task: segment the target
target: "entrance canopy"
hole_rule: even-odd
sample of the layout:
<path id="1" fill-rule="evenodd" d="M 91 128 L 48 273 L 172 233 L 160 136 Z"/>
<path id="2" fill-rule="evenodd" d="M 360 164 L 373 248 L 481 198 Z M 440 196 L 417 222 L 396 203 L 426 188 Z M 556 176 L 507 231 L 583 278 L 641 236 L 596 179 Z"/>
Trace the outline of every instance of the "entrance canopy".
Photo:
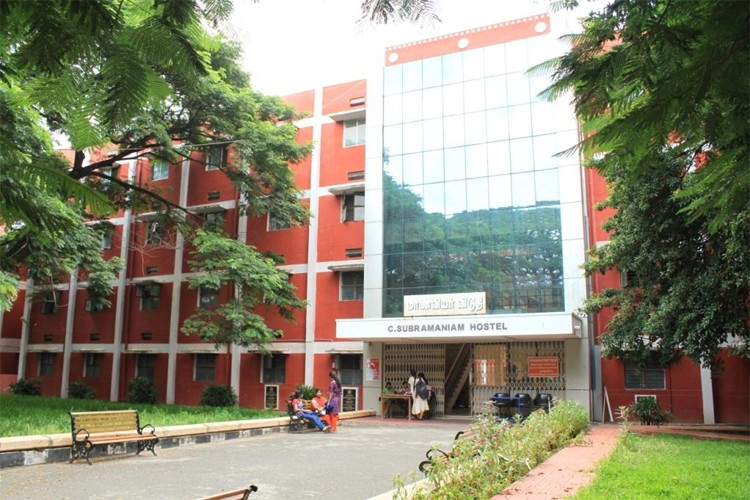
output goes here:
<path id="1" fill-rule="evenodd" d="M 411 342 L 418 341 L 431 342 L 534 341 L 581 338 L 582 322 L 579 317 L 568 312 L 555 313 L 461 316 L 383 318 L 361 319 L 340 319 L 336 321 L 336 338 L 353 339 L 372 342 Z"/>

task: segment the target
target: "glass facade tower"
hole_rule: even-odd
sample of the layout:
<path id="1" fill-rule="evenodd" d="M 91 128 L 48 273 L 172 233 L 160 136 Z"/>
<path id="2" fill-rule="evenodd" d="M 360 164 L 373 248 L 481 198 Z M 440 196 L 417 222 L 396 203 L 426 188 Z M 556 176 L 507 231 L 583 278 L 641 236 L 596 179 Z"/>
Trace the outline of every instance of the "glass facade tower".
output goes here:
<path id="1" fill-rule="evenodd" d="M 560 115 L 560 107 L 537 96 L 549 83 L 549 76 L 528 74 L 529 67 L 554 56 L 547 37 L 535 37 L 387 66 L 383 71 L 383 258 L 382 317 L 402 317 L 403 296 L 485 291 L 489 314 L 558 312 L 565 311 L 560 160 L 557 154 L 572 144 L 559 141 L 562 135 L 568 141 L 575 132 L 575 121 Z"/>

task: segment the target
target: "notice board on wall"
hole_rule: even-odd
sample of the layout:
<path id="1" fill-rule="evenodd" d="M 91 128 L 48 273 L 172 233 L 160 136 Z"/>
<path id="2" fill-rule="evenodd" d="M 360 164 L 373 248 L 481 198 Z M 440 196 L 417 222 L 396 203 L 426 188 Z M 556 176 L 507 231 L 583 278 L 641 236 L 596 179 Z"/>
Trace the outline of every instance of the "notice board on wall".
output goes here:
<path id="1" fill-rule="evenodd" d="M 266 409 L 270 409 L 274 410 L 278 409 L 278 399 L 279 385 L 265 385 L 264 392 L 264 406 Z"/>
<path id="2" fill-rule="evenodd" d="M 342 387 L 342 398 L 341 411 L 346 412 L 355 411 L 357 410 L 358 392 L 358 388 L 354 387 Z"/>
<path id="3" fill-rule="evenodd" d="M 544 357 L 528 357 L 528 373 L 529 377 L 559 377 L 560 373 L 559 360 L 558 356 L 548 356 Z"/>

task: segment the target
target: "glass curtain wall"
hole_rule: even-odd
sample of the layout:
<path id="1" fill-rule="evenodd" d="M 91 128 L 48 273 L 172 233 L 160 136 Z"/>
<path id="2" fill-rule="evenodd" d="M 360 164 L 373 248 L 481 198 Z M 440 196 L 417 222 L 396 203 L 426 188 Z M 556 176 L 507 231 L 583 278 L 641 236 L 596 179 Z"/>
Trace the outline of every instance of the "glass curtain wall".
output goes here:
<path id="1" fill-rule="evenodd" d="M 536 96 L 550 83 L 547 76 L 527 76 L 531 52 L 544 44 L 522 40 L 385 67 L 384 71 L 383 134 L 384 210 L 383 317 L 403 316 L 403 296 L 444 293 L 486 292 L 489 313 L 524 313 L 564 311 L 562 248 L 558 159 L 554 155 L 560 151 L 556 138 L 555 105 Z M 539 53 L 533 52 L 533 60 L 539 60 Z"/>

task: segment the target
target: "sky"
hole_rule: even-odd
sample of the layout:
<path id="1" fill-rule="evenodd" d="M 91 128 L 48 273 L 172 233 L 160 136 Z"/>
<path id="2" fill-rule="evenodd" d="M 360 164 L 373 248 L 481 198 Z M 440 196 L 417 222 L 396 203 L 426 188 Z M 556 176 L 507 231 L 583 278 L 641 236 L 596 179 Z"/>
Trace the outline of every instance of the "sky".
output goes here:
<path id="1" fill-rule="evenodd" d="M 438 12 L 442 22 L 434 27 L 419 28 L 408 24 L 380 26 L 358 24 L 361 0 L 261 0 L 257 3 L 250 0 L 235 0 L 234 12 L 225 30 L 242 44 L 245 55 L 245 69 L 252 74 L 252 85 L 256 89 L 270 95 L 286 95 L 318 86 L 344 82 L 367 77 L 370 69 L 382 63 L 385 48 L 394 45 L 542 13 L 548 9 L 549 0 L 437 0 Z"/>

